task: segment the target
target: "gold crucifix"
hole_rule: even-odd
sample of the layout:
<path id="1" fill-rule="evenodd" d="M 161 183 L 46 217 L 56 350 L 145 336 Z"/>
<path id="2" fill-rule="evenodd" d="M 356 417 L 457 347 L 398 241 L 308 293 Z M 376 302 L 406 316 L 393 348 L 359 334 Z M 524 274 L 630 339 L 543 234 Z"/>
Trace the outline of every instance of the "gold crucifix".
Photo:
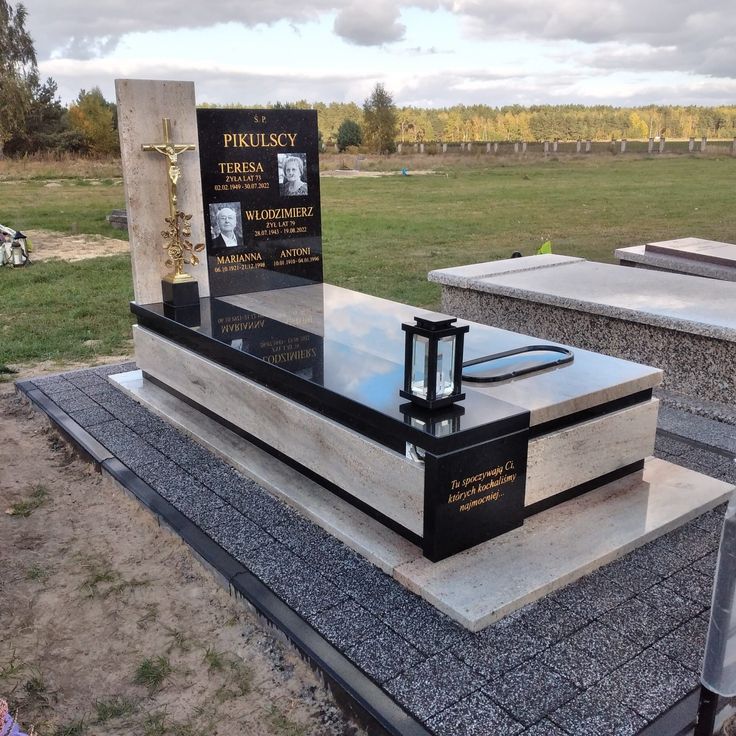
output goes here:
<path id="1" fill-rule="evenodd" d="M 187 151 L 195 150 L 195 144 L 175 144 L 171 141 L 170 130 L 170 118 L 162 118 L 164 143 L 152 144 L 142 144 L 142 150 L 149 152 L 153 151 L 164 155 L 168 160 L 169 196 L 170 214 L 173 218 L 177 211 L 177 184 L 181 171 L 178 165 L 178 155 Z"/>
<path id="2" fill-rule="evenodd" d="M 182 270 L 185 263 L 196 266 L 200 261 L 194 253 L 204 250 L 204 244 L 193 245 L 188 239 L 191 235 L 190 221 L 192 216 L 178 210 L 177 186 L 181 171 L 178 162 L 178 156 L 186 151 L 195 150 L 195 144 L 174 144 L 171 140 L 170 118 L 162 118 L 164 142 L 156 144 L 142 144 L 142 150 L 148 152 L 156 152 L 166 157 L 168 161 L 168 183 L 170 216 L 164 219 L 169 228 L 161 233 L 167 242 L 163 246 L 167 251 L 169 257 L 165 265 L 174 268 L 173 273 L 164 278 L 168 282 L 177 283 L 194 280 Z M 188 251 L 189 261 L 184 257 Z"/>

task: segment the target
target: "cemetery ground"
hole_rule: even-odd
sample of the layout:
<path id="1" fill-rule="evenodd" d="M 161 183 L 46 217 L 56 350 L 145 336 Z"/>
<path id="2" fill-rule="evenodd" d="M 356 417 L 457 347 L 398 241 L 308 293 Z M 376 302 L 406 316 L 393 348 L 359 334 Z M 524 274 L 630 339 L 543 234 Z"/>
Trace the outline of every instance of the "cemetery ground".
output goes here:
<path id="1" fill-rule="evenodd" d="M 0 385 L 0 510 L 15 509 L 14 514 L 0 514 L 0 631 L 7 632 L 0 655 L 0 693 L 22 708 L 21 721 L 39 726 L 39 735 L 141 733 L 166 734 L 230 733 L 281 734 L 324 736 L 349 732 L 303 662 L 250 619 L 244 626 L 245 614 L 193 561 L 182 544 L 159 529 L 144 511 L 73 456 L 13 392 L 12 381 L 71 368 L 123 360 L 130 355 L 130 263 L 120 235 L 103 221 L 106 214 L 125 205 L 122 183 L 113 163 L 86 168 L 67 161 L 70 170 L 4 168 L 0 161 L 0 222 L 30 232 L 38 255 L 30 268 L 0 268 Z M 515 249 L 531 255 L 542 241 L 551 239 L 556 253 L 612 262 L 615 247 L 691 235 L 733 243 L 730 209 L 734 161 L 729 158 L 631 159 L 600 157 L 573 161 L 521 162 L 430 161 L 434 175 L 321 179 L 326 282 L 421 306 L 438 307 L 439 289 L 425 280 L 428 270 L 506 257 Z"/>

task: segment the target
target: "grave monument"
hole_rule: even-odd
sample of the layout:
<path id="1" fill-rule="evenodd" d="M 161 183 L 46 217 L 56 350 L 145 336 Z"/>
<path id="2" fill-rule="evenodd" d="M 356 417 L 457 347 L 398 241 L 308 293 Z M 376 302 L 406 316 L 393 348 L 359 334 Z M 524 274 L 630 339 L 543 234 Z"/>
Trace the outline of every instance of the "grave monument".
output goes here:
<path id="1" fill-rule="evenodd" d="M 471 629 L 475 628 L 659 534 L 723 499 L 723 484 L 698 490 L 672 504 L 642 471 L 653 447 L 658 405 L 651 392 L 662 378 L 658 369 L 559 345 L 537 346 L 531 337 L 476 323 L 463 323 L 468 381 L 463 384 L 464 400 L 430 411 L 406 401 L 404 325 L 444 319 L 411 307 L 323 283 L 316 116 L 308 111 L 195 110 L 192 83 L 120 80 L 116 82 L 134 274 L 135 351 L 140 375 L 115 379 L 139 400 L 231 459 L 235 464 Z M 552 574 L 543 561 L 543 577 L 469 612 L 437 590 L 438 577 L 467 563 L 473 575 L 480 555 L 498 553 L 491 566 L 502 564 L 504 544 L 514 548 L 526 520 L 535 520 L 575 498 L 591 498 L 579 507 L 608 520 L 607 540 L 592 539 L 590 529 L 561 533 L 582 548 L 567 556 L 575 562 Z M 156 196 L 165 168 L 141 147 L 168 117 L 174 146 L 198 140 L 198 151 L 182 157 L 178 194 L 182 209 L 191 214 L 192 241 L 206 243 L 206 261 L 191 267 L 201 292 L 195 315 L 171 312 L 161 288 L 162 259 L 156 256 L 156 228 L 167 202 Z M 631 499 L 641 519 L 616 521 L 622 499 Z M 285 465 L 307 481 L 284 482 Z M 258 454 L 261 450 L 279 461 L 277 470 Z M 656 511 L 646 505 L 659 498 Z"/>

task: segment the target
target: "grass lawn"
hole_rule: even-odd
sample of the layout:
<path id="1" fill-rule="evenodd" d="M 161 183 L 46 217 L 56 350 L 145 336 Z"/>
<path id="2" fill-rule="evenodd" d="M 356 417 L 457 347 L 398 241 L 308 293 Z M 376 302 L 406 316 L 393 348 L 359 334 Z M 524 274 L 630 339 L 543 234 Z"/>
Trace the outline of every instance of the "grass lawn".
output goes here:
<path id="1" fill-rule="evenodd" d="M 611 262 L 616 247 L 689 236 L 736 243 L 736 218 L 732 204 L 736 181 L 736 160 L 730 158 L 593 156 L 572 159 L 522 162 L 475 157 L 466 164 L 429 155 L 422 160 L 436 174 L 371 178 L 327 178 L 321 179 L 325 281 L 423 307 L 438 307 L 439 288 L 426 282 L 426 273 L 432 269 L 508 257 L 514 249 L 530 256 L 544 240 L 551 239 L 555 253 Z M 0 365 L 48 360 L 75 361 L 128 350 L 131 320 L 127 303 L 132 296 L 129 259 L 119 256 L 73 263 L 37 263 L 26 269 L 0 268 Z M 108 169 L 103 176 L 65 173 L 63 165 L 57 178 L 49 182 L 47 173 L 30 176 L 0 167 L 0 223 L 17 228 L 122 236 L 104 222 L 111 209 L 124 207 L 123 185 Z M 398 155 L 393 160 L 398 171 L 404 164 Z"/>

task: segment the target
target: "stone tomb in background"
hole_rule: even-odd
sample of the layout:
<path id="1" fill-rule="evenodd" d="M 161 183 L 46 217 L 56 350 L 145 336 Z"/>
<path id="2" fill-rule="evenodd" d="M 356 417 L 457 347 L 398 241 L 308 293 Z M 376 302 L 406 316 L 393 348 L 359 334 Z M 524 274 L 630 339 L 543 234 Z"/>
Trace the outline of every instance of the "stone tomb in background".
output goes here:
<path id="1" fill-rule="evenodd" d="M 152 229 L 146 195 L 162 178 L 161 170 L 139 178 L 144 153 L 127 139 L 149 140 L 165 116 L 183 131 L 196 124 L 191 84 L 118 81 L 118 96 L 134 268 L 135 350 L 141 376 L 120 380 L 137 398 L 222 453 L 241 458 L 236 464 L 397 577 L 471 628 L 564 583 L 720 501 L 723 487 L 692 495 L 690 502 L 653 514 L 640 504 L 651 495 L 651 481 L 642 484 L 641 471 L 653 445 L 658 404 L 650 394 L 662 378 L 659 370 L 576 349 L 574 362 L 517 379 L 464 387 L 467 397 L 456 410 L 428 417 L 402 408 L 404 337 L 400 323 L 412 321 L 417 309 L 321 283 L 321 262 L 318 276 L 283 272 L 276 256 L 257 270 L 257 289 L 249 279 L 256 269 L 245 269 L 222 291 L 214 287 L 211 251 L 208 274 L 198 270 L 202 293 L 196 323 L 173 316 L 150 287 L 162 271 L 134 234 Z M 598 487 L 601 491 L 585 496 L 596 509 L 624 493 L 640 501 L 633 506 L 656 524 L 621 521 L 623 536 L 611 534 L 612 544 L 591 544 L 562 571 L 506 593 L 470 618 L 428 592 L 431 586 L 398 572 L 418 556 L 438 561 L 473 547 L 472 555 L 494 554 L 489 538 L 501 534 L 522 555 L 512 530 L 532 515 L 541 521 L 558 506 Z M 527 336 L 473 323 L 466 339 L 466 359 L 525 346 L 536 341 Z M 274 250 L 266 232 L 264 242 L 233 245 L 232 253 Z M 207 221 L 209 184 L 204 176 L 205 197 L 192 221 Z M 240 209 L 276 209 L 242 196 Z M 274 160 L 267 179 L 273 196 L 280 178 Z M 284 155 L 305 150 L 298 139 L 290 140 Z M 253 459 L 262 450 L 277 458 L 278 464 Z M 524 357 L 511 358 L 510 372 L 523 365 Z M 403 543 L 388 542 L 387 533 L 401 535 Z M 299 248 L 294 240 L 277 248 Z M 625 487 L 605 485 L 623 478 Z M 250 471 L 249 462 L 269 471 Z M 315 237 L 308 233 L 287 233 L 296 237 Z M 334 501 L 324 503 L 323 488 Z M 223 430 L 228 439 L 213 440 Z M 502 555 L 490 565 L 504 564 Z"/>
<path id="2" fill-rule="evenodd" d="M 689 237 L 679 239 L 657 242 L 617 249 L 615 255 L 621 265 L 673 272 L 727 281 L 736 281 L 736 245 Z"/>

